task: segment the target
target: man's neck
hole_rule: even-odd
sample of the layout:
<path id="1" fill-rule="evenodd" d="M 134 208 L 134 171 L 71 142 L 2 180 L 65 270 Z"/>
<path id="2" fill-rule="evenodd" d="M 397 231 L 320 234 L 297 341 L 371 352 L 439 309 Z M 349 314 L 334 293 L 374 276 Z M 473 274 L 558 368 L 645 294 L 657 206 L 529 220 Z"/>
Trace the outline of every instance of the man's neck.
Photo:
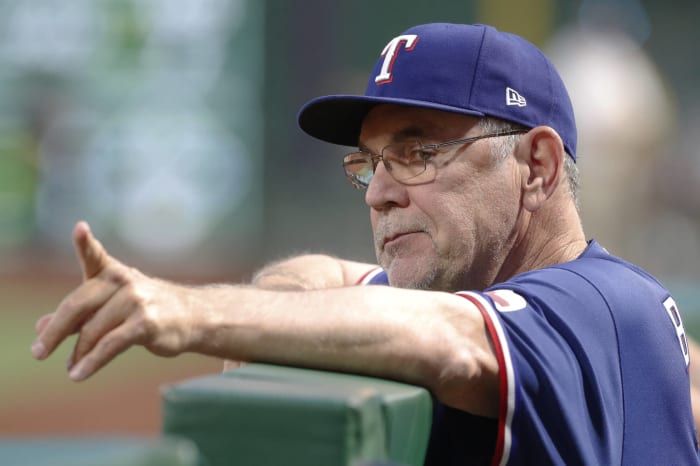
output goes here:
<path id="1" fill-rule="evenodd" d="M 578 214 L 573 203 L 556 212 L 537 212 L 530 216 L 525 233 L 516 239 L 510 251 L 496 277 L 494 283 L 503 282 L 521 273 L 571 261 L 580 256 L 587 246 L 585 235 Z"/>

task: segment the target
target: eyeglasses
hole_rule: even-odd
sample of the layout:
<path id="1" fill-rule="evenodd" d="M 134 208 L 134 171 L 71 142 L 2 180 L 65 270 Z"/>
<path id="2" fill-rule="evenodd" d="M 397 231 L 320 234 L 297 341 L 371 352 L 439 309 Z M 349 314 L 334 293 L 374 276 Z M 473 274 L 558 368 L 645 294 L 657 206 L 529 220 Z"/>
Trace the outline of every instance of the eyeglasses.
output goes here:
<path id="1" fill-rule="evenodd" d="M 437 168 L 435 164 L 428 165 L 428 161 L 440 152 L 441 148 L 454 145 L 471 143 L 481 139 L 526 133 L 527 130 L 513 129 L 462 139 L 452 140 L 440 143 L 423 145 L 419 140 L 411 140 L 390 144 L 384 147 L 378 155 L 365 151 L 358 151 L 350 153 L 344 156 L 342 164 L 346 175 L 355 188 L 364 189 L 368 187 L 380 160 L 382 161 L 388 173 L 397 181 L 403 184 L 410 185 L 429 183 L 435 179 Z"/>

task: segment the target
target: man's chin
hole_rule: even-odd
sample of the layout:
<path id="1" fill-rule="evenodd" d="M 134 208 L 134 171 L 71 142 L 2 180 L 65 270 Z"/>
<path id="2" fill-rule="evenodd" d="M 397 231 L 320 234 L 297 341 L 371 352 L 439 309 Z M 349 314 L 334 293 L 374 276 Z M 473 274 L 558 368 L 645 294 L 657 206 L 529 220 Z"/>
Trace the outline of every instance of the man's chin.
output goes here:
<path id="1" fill-rule="evenodd" d="M 430 290 L 434 287 L 436 276 L 436 271 L 431 268 L 425 268 L 429 264 L 414 258 L 409 260 L 394 258 L 391 262 L 383 267 L 387 274 L 390 285 L 394 287 L 412 289 L 419 289 Z"/>

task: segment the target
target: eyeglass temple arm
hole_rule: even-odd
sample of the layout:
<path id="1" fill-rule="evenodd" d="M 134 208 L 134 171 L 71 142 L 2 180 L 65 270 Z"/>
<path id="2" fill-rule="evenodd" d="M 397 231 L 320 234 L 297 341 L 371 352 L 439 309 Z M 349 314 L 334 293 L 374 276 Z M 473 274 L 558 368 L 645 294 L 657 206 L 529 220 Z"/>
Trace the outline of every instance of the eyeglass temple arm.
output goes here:
<path id="1" fill-rule="evenodd" d="M 506 131 L 487 134 L 468 138 L 449 141 L 433 144 L 428 144 L 421 146 L 424 148 L 436 149 L 441 147 L 472 142 L 482 139 L 494 137 L 504 136 L 527 133 L 529 130 L 519 129 L 506 130 Z"/>

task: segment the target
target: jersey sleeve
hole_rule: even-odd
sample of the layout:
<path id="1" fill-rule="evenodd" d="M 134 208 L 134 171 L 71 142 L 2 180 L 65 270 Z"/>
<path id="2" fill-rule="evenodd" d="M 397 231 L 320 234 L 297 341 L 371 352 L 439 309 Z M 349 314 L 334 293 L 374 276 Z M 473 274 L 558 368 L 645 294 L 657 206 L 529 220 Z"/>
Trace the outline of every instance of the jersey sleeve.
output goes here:
<path id="1" fill-rule="evenodd" d="M 548 282 L 538 289 L 531 283 L 527 290 L 502 288 L 485 292 L 464 292 L 459 294 L 474 304 L 482 314 L 495 349 L 499 365 L 500 405 L 494 464 L 620 464 L 623 431 L 615 427 L 622 425 L 623 414 L 621 392 L 616 388 L 620 381 L 614 325 L 604 312 L 597 316 L 587 315 L 593 322 L 583 319 L 569 319 L 569 314 L 586 314 L 586 309 L 572 309 L 573 303 L 580 302 L 568 293 L 551 292 Z M 606 309 L 605 303 L 595 301 L 595 292 L 586 298 L 593 308 Z"/>
<path id="2" fill-rule="evenodd" d="M 368 272 L 362 277 L 358 281 L 357 285 L 389 285 L 387 273 L 380 267 L 376 267 L 378 268 L 373 269 Z"/>

